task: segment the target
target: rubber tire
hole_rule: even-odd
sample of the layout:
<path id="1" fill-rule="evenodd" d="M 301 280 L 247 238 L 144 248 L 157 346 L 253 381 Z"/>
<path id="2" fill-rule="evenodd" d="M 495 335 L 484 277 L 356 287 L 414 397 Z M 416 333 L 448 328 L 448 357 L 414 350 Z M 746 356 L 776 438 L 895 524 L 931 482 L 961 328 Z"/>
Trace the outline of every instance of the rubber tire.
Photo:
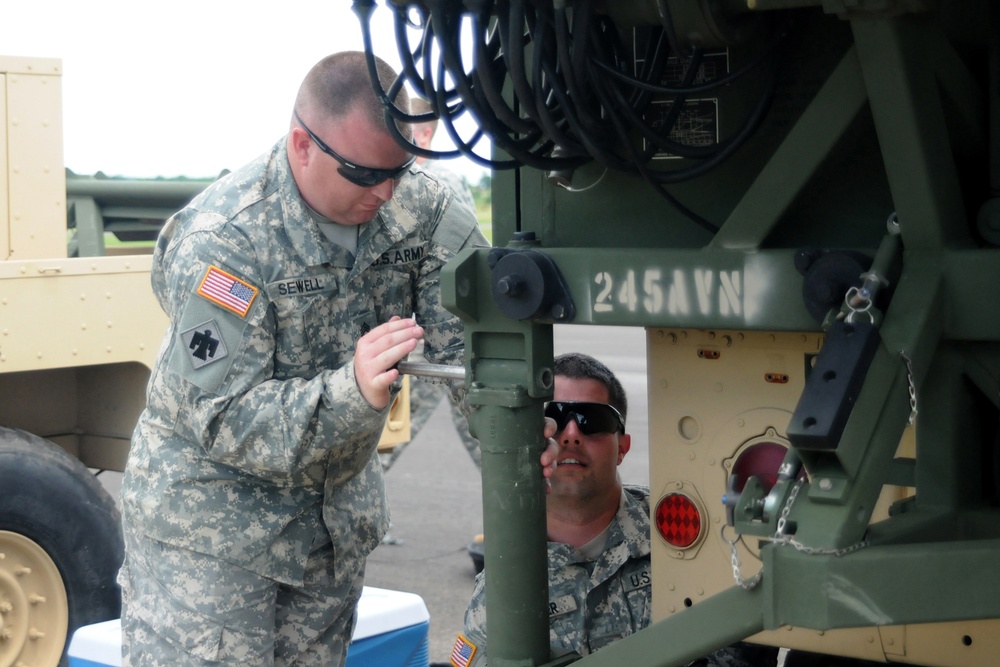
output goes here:
<path id="1" fill-rule="evenodd" d="M 65 654 L 74 631 L 81 626 L 120 617 L 121 594 L 115 579 L 123 559 L 124 549 L 119 512 L 113 499 L 86 466 L 53 443 L 24 431 L 0 427 L 0 522 L 0 529 L 18 533 L 32 540 L 46 552 L 60 572 L 67 595 L 69 625 L 62 665 L 67 661 Z"/>

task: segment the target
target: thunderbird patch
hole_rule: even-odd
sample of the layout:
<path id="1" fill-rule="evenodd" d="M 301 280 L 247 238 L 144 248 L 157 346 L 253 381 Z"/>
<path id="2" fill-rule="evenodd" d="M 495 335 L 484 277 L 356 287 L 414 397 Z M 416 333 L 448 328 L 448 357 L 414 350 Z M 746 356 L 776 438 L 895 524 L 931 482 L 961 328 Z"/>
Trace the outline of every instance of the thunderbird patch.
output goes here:
<path id="1" fill-rule="evenodd" d="M 197 293 L 206 299 L 242 317 L 246 317 L 259 290 L 255 287 L 224 271 L 214 266 L 210 266 L 200 284 Z"/>
<path id="2" fill-rule="evenodd" d="M 229 355 L 225 343 L 219 333 L 219 328 L 215 320 L 210 320 L 181 333 L 180 337 L 184 344 L 189 359 L 196 370 L 211 363 L 222 359 Z"/>

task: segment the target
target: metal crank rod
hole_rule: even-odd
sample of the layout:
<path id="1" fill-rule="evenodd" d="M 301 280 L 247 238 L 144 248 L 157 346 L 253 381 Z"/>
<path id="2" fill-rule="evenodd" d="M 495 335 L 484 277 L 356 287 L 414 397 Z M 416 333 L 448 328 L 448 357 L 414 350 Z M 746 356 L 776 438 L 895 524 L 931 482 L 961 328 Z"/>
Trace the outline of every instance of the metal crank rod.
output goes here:
<path id="1" fill-rule="evenodd" d="M 466 373 L 464 366 L 456 366 L 444 364 L 435 364 L 427 362 L 414 362 L 403 360 L 398 363 L 396 367 L 401 374 L 452 380 L 465 381 Z"/>

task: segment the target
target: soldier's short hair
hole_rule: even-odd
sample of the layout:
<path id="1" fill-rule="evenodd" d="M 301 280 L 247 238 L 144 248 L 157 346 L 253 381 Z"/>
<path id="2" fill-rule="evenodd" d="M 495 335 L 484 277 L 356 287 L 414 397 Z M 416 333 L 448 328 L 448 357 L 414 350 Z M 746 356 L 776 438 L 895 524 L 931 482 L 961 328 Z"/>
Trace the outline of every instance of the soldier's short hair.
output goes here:
<path id="1" fill-rule="evenodd" d="M 627 418 L 627 397 L 623 387 L 613 372 L 604 364 L 591 356 L 581 353 L 567 353 L 556 357 L 554 361 L 554 369 L 555 375 L 576 379 L 589 379 L 598 381 L 607 388 L 610 404 L 620 412 L 623 420 Z"/>
<path id="2" fill-rule="evenodd" d="M 359 108 L 363 110 L 367 119 L 375 126 L 385 126 L 385 109 L 380 96 L 375 91 L 369 72 L 366 53 L 359 51 L 345 51 L 332 54 L 322 59 L 311 68 L 300 86 L 294 107 L 302 116 L 304 112 L 336 120 Z M 387 62 L 373 55 L 376 70 L 383 91 L 388 91 L 398 76 Z M 393 102 L 404 111 L 410 108 L 409 96 L 404 86 L 400 86 Z M 396 127 L 404 137 L 410 138 L 412 134 L 410 125 L 396 121 Z"/>

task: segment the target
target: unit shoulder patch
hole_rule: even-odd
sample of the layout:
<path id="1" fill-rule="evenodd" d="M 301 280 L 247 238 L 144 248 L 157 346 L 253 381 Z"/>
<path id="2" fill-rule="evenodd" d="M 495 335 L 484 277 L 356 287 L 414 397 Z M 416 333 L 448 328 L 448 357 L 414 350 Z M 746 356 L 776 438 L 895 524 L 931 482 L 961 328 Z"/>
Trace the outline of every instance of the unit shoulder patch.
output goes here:
<path id="1" fill-rule="evenodd" d="M 219 334 L 219 326 L 215 320 L 209 320 L 180 333 L 180 337 L 184 344 L 193 367 L 196 370 L 211 363 L 222 359 L 228 356 L 228 350 L 223 339 Z"/>
<path id="2" fill-rule="evenodd" d="M 254 300 L 259 292 L 258 288 L 214 266 L 209 266 L 197 290 L 197 294 L 208 300 L 241 317 L 246 317 Z"/>

